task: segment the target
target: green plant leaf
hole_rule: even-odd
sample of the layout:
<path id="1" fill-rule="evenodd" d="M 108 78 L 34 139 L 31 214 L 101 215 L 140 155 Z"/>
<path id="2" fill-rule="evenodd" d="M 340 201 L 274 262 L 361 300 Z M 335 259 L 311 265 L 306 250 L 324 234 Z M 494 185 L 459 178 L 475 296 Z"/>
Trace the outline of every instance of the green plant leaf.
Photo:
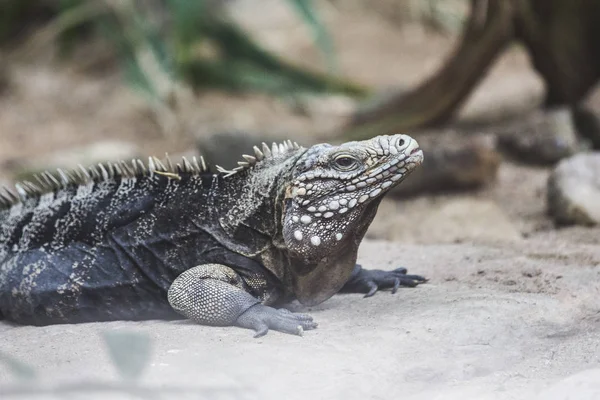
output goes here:
<path id="1" fill-rule="evenodd" d="M 107 331 L 102 334 L 105 341 L 111 358 L 121 377 L 125 379 L 135 380 L 139 378 L 149 363 L 151 352 L 151 344 L 150 339 L 147 335 L 133 332 L 127 332 Z"/>
<path id="2" fill-rule="evenodd" d="M 312 29 L 316 44 L 320 49 L 324 56 L 330 73 L 333 74 L 337 69 L 334 51 L 333 43 L 325 25 L 319 19 L 314 5 L 311 0 L 287 0 L 291 3 L 302 18 L 310 27 Z"/>
<path id="3" fill-rule="evenodd" d="M 0 352 L 0 364 L 4 364 L 18 379 L 25 380 L 33 380 L 36 376 L 35 370 L 31 367 L 9 355 L 2 352 Z"/>

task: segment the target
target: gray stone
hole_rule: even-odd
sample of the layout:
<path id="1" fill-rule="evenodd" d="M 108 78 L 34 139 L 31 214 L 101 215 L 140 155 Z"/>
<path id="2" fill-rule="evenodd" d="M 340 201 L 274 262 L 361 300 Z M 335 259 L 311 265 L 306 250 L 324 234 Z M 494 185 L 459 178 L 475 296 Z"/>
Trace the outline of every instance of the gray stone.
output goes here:
<path id="1" fill-rule="evenodd" d="M 577 105 L 574 109 L 574 117 L 578 133 L 583 137 L 587 139 L 595 149 L 600 149 L 600 84 L 593 89 L 584 101 Z"/>
<path id="2" fill-rule="evenodd" d="M 562 380 L 542 391 L 537 398 L 537 400 L 600 400 L 600 369 L 591 369 L 580 372 Z"/>
<path id="3" fill-rule="evenodd" d="M 432 212 L 429 217 L 425 218 L 421 227 L 424 236 L 427 235 L 431 241 L 441 242 L 460 242 L 464 241 L 476 242 L 513 241 L 522 239 L 521 234 L 503 210 L 494 201 L 466 198 L 453 199 Z"/>
<path id="4" fill-rule="evenodd" d="M 415 241 L 419 243 L 450 243 L 465 242 L 480 243 L 513 242 L 523 239 L 521 233 L 505 212 L 495 202 L 482 199 L 476 199 L 464 196 L 456 198 L 448 198 L 435 203 L 425 201 L 418 207 L 412 207 L 411 212 L 423 207 L 430 210 L 424 218 L 421 212 L 415 213 L 421 216 L 418 221 L 413 220 L 401 203 L 385 199 L 381 204 L 378 213 L 367 234 L 367 238 L 383 239 L 401 243 Z"/>
<path id="5" fill-rule="evenodd" d="M 590 153 L 583 153 L 562 161 L 558 165 L 552 172 L 549 178 L 547 198 L 549 213 L 558 224 L 567 225 L 571 224 L 588 225 L 600 224 L 600 151 Z"/>
<path id="6" fill-rule="evenodd" d="M 501 160 L 500 154 L 496 151 L 495 137 L 481 134 L 473 135 L 467 135 L 450 131 L 446 132 L 439 131 L 422 137 L 418 135 L 416 138 L 424 152 L 425 160 L 422 166 L 414 171 L 402 184 L 397 186 L 391 191 L 391 195 L 402 197 L 427 193 L 434 193 L 452 191 L 461 191 L 477 189 L 495 181 Z"/>
<path id="7" fill-rule="evenodd" d="M 503 151 L 519 161 L 529 164 L 551 165 L 564 158 L 573 155 L 579 150 L 580 146 L 571 111 L 565 107 L 534 113 L 524 120 L 513 123 L 507 127 L 500 129 L 498 136 L 498 145 Z"/>

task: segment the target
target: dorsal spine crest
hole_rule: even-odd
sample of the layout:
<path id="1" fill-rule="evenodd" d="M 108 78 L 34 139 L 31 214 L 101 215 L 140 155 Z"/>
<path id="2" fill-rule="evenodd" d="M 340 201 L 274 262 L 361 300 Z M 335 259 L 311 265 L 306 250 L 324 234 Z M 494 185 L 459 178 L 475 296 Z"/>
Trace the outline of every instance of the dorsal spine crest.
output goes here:
<path id="1" fill-rule="evenodd" d="M 78 165 L 76 169 L 69 171 L 57 168 L 56 173 L 45 171 L 32 177 L 36 183 L 29 181 L 23 181 L 15 184 L 16 194 L 7 187 L 2 187 L 0 193 L 0 210 L 8 209 L 17 204 L 32 198 L 41 196 L 47 193 L 64 189 L 70 185 L 81 185 L 93 182 L 100 182 L 118 178 L 129 178 L 152 177 L 155 173 L 174 179 L 181 179 L 180 174 L 198 175 L 204 173 L 210 172 L 210 168 L 205 161 L 204 157 L 192 157 L 191 161 L 183 157 L 181 163 L 173 164 L 168 154 L 166 154 L 166 164 L 156 157 L 150 156 L 146 165 L 141 159 L 133 159 L 129 163 L 125 161 L 102 163 L 86 167 Z M 238 161 L 238 166 L 232 170 L 228 170 L 217 165 L 215 166 L 218 172 L 228 177 L 249 168 L 266 159 L 279 156 L 289 151 L 296 150 L 301 148 L 300 144 L 288 140 L 278 144 L 274 142 L 270 148 L 266 143 L 261 143 L 262 151 L 258 146 L 253 147 L 254 155 L 242 155 L 243 161 Z"/>

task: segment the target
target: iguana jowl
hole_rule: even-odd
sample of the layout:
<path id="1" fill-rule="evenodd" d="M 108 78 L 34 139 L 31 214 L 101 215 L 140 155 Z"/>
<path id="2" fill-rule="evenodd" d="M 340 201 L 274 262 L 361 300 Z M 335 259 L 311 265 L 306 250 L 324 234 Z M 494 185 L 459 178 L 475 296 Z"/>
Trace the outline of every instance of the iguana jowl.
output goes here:
<path id="1" fill-rule="evenodd" d="M 9 320 L 32 325 L 94 321 L 172 318 L 180 314 L 205 325 L 235 325 L 255 330 L 259 336 L 271 329 L 298 334 L 317 326 L 309 316 L 271 307 L 296 299 L 306 305 L 319 304 L 339 291 L 373 294 L 379 289 L 415 286 L 426 279 L 400 268 L 394 271 L 366 270 L 355 264 L 359 245 L 376 212 L 383 195 L 422 162 L 423 156 L 415 140 L 403 134 L 338 145 L 320 144 L 307 149 L 290 142 L 257 148 L 235 170 L 211 172 L 200 159 L 166 166 L 157 159 L 102 165 L 68 173 L 42 174 L 37 183 L 25 182 L 17 185 L 18 197 L 7 190 L 0 198 L 0 315 Z"/>

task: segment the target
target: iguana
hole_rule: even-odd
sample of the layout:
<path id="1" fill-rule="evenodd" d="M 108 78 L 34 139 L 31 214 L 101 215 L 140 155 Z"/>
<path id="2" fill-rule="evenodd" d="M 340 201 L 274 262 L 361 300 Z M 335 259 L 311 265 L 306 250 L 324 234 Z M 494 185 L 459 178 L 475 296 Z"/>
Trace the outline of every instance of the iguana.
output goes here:
<path id="1" fill-rule="evenodd" d="M 23 182 L 16 185 L 17 195 L 6 189 L 0 199 L 0 313 L 5 319 L 23 324 L 40 325 L 115 320 L 165 319 L 184 316 L 203 325 L 249 327 L 260 337 L 270 329 L 298 335 L 317 326 L 310 316 L 275 307 L 296 299 L 306 306 L 319 304 L 338 292 L 358 292 L 371 296 L 379 289 L 396 289 L 400 286 L 414 286 L 427 280 L 400 268 L 393 271 L 365 270 L 356 264 L 358 247 L 384 195 L 422 162 L 423 155 L 416 141 L 407 135 L 392 135 L 338 145 L 320 144 L 305 148 L 289 141 L 257 148 L 232 170 L 206 167 L 203 159 L 183 159 L 180 165 L 150 157 L 148 164 L 136 159 L 131 162 L 109 163 L 69 172 L 44 173 L 37 177 L 37 183 Z"/>

